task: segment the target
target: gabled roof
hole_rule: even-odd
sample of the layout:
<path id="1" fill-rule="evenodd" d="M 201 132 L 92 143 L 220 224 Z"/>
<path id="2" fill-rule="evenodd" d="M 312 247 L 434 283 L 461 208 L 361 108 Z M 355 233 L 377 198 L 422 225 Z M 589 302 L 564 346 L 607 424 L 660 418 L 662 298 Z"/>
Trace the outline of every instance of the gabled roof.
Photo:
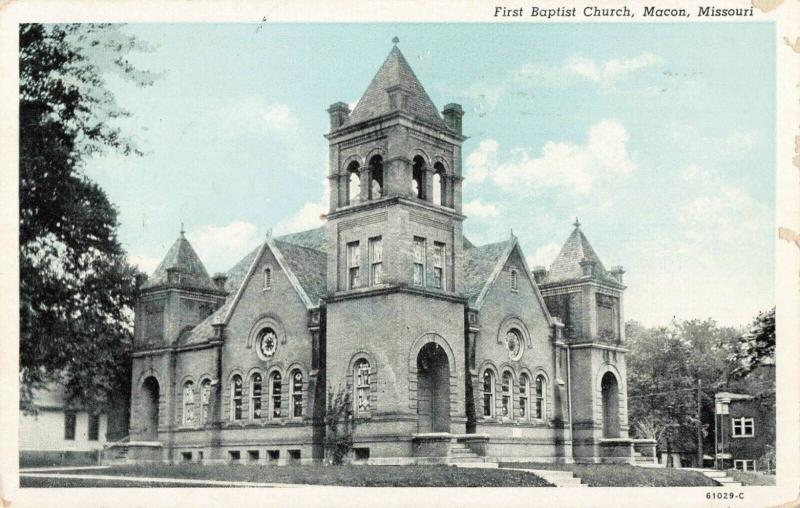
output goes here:
<path id="1" fill-rule="evenodd" d="M 313 305 L 318 305 L 320 300 L 325 294 L 327 290 L 327 255 L 321 251 L 282 241 L 276 240 L 275 245 L 281 253 L 288 267 L 295 276 Z"/>
<path id="2" fill-rule="evenodd" d="M 351 125 L 384 115 L 392 112 L 389 101 L 387 90 L 396 87 L 402 88 L 408 95 L 407 103 L 404 109 L 416 118 L 443 128 L 447 127 L 432 101 L 414 73 L 404 56 L 398 48 L 394 46 L 350 115 L 344 125 Z"/>
<path id="3" fill-rule="evenodd" d="M 197 289 L 217 290 L 210 278 L 203 264 L 182 231 L 179 237 L 168 251 L 165 257 L 145 283 L 142 286 L 142 290 L 166 285 L 168 281 L 168 270 L 175 270 L 181 274 L 180 286 Z"/>
<path id="4" fill-rule="evenodd" d="M 470 306 L 475 304 L 479 296 L 489 281 L 493 272 L 500 261 L 507 257 L 512 240 L 503 241 L 474 247 L 465 250 L 464 259 L 464 288 L 465 294 L 469 299 Z"/>
<path id="5" fill-rule="evenodd" d="M 593 277 L 615 281 L 608 273 L 599 257 L 580 228 L 580 224 L 576 222 L 575 228 L 564 244 L 548 271 L 546 281 L 548 283 L 580 279 L 583 275 L 583 270 L 580 264 L 583 259 L 595 262 Z"/>

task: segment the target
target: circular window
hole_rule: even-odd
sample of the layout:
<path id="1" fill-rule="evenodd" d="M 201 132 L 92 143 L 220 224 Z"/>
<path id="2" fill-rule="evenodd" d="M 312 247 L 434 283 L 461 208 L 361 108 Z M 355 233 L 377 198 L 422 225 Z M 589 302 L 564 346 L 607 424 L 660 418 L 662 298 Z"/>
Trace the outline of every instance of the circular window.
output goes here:
<path id="1" fill-rule="evenodd" d="M 276 333 L 270 328 L 266 328 L 259 332 L 256 343 L 258 355 L 264 360 L 273 356 L 277 350 L 278 340 Z"/>
<path id="2" fill-rule="evenodd" d="M 511 360 L 515 361 L 520 359 L 524 351 L 524 343 L 520 334 L 515 330 L 513 329 L 508 331 L 505 337 L 505 343 L 508 350 L 508 355 Z"/>

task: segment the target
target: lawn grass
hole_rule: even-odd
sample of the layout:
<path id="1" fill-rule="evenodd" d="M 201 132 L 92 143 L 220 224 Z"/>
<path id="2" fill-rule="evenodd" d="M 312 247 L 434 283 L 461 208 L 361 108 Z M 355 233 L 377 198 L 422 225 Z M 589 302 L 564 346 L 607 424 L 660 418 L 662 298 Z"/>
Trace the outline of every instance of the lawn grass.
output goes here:
<path id="1" fill-rule="evenodd" d="M 582 478 L 582 483 L 587 484 L 592 487 L 656 487 L 679 486 L 717 486 L 716 482 L 698 472 L 671 468 L 646 468 L 621 464 L 564 464 L 542 463 L 500 463 L 501 467 L 571 471 L 578 477 Z"/>
<path id="2" fill-rule="evenodd" d="M 730 469 L 726 471 L 727 475 L 746 486 L 775 486 L 775 476 L 757 472 L 747 471 L 748 472 Z"/>
<path id="3" fill-rule="evenodd" d="M 150 483 L 129 482 L 121 480 L 117 481 L 76 478 L 55 478 L 24 476 L 20 476 L 20 488 L 89 488 L 93 487 L 110 488 L 133 488 L 137 487 L 158 488 L 178 488 L 182 487 L 203 488 L 207 487 L 218 488 L 224 488 L 227 486 L 221 485 L 183 484 L 167 482 L 161 483 L 156 482 Z"/>
<path id="4" fill-rule="evenodd" d="M 439 466 L 310 466 L 301 465 L 276 467 L 252 465 L 220 465 L 178 464 L 174 465 L 148 464 L 117 466 L 92 473 L 119 476 L 206 479 L 249 482 L 370 487 L 534 487 L 552 486 L 548 482 L 530 473 L 495 469 L 461 468 L 443 465 Z M 109 486 L 107 481 L 96 480 L 95 486 Z M 81 475 L 81 471 L 63 471 L 64 474 Z M 26 486 L 32 477 L 24 477 L 22 486 Z M 126 483 L 126 487 L 145 486 L 141 484 Z"/>

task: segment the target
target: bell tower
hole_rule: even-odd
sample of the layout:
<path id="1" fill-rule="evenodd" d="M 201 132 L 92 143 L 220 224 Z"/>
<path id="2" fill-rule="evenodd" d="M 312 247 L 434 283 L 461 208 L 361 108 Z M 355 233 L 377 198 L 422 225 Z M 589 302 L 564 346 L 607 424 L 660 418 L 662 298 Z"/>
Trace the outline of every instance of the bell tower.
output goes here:
<path id="1" fill-rule="evenodd" d="M 459 433 L 465 432 L 464 383 L 464 305 L 462 213 L 461 122 L 463 111 L 458 104 L 448 104 L 440 114 L 393 39 L 390 52 L 353 110 L 341 101 L 330 105 L 329 158 L 329 210 L 326 227 L 329 250 L 327 269 L 327 387 L 351 390 L 357 414 L 368 418 L 360 429 L 360 442 L 370 448 L 372 457 L 397 455 L 397 450 L 382 449 L 390 433 L 408 435 L 406 454 L 411 455 L 411 434 L 437 431 Z M 369 426 L 371 418 L 396 421 L 396 425 Z M 430 364 L 434 360 L 431 372 L 420 366 Z"/>

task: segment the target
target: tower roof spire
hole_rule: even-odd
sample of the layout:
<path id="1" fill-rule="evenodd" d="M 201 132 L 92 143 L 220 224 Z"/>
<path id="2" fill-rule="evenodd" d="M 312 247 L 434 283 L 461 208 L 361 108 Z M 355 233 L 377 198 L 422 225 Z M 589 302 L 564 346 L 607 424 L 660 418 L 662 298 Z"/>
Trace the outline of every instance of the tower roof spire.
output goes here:
<path id="1" fill-rule="evenodd" d="M 396 36 L 394 36 L 392 40 L 392 43 L 396 46 L 400 41 L 398 37 Z"/>

